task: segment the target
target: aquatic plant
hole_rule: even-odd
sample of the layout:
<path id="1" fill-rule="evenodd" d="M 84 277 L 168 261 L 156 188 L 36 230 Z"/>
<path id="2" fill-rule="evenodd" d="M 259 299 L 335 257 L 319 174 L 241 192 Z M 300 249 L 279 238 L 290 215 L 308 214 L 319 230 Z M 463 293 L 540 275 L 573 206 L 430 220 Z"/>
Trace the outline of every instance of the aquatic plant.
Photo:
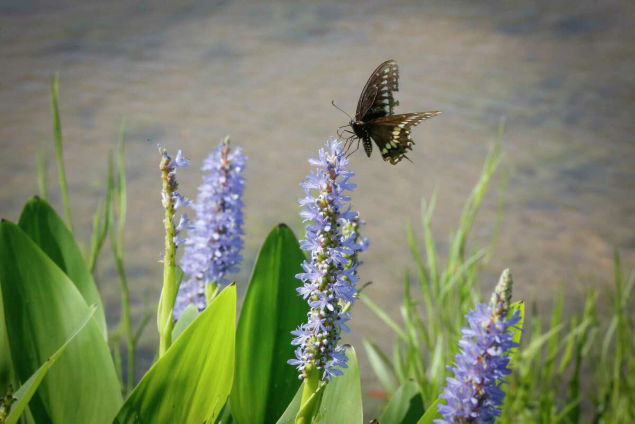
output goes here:
<path id="1" fill-rule="evenodd" d="M 439 397 L 448 403 L 438 405 L 439 412 L 443 415 L 443 419 L 435 419 L 436 424 L 455 423 L 484 423 L 491 422 L 500 414 L 500 410 L 505 394 L 501 387 L 505 377 L 512 372 L 509 366 L 511 349 L 519 345 L 513 341 L 513 330 L 520 320 L 520 314 L 517 310 L 509 317 L 512 282 L 510 270 L 504 270 L 489 304 L 479 303 L 466 317 L 469 325 L 461 330 L 462 337 L 459 341 L 461 352 L 455 356 L 455 364 L 447 368 L 455 375 L 448 377 L 444 391 Z"/>
<path id="2" fill-rule="evenodd" d="M 203 310 L 208 302 L 214 297 L 217 291 L 228 284 L 225 274 L 238 271 L 238 264 L 242 261 L 241 251 L 243 247 L 243 208 L 242 195 L 244 187 L 244 173 L 246 158 L 240 147 L 230 148 L 229 137 L 226 137 L 205 160 L 201 169 L 204 173 L 203 181 L 198 190 L 197 200 L 192 206 L 196 214 L 184 243 L 185 249 L 180 264 L 187 277 L 181 284 L 174 309 L 174 316 L 177 320 L 187 305 L 194 304 L 199 310 Z"/>
<path id="3" fill-rule="evenodd" d="M 300 215 L 307 224 L 305 237 L 301 242 L 301 247 L 310 254 L 310 260 L 306 260 L 301 264 L 305 272 L 296 276 L 305 283 L 297 291 L 309 304 L 308 321 L 292 333 L 297 337 L 291 343 L 297 346 L 296 355 L 289 363 L 297 366 L 301 378 L 307 379 L 312 372 L 317 372 L 322 380 L 343 374 L 340 368 L 345 368 L 347 360 L 344 347 L 338 345 L 341 331 L 349 329 L 345 324 L 350 318 L 350 313 L 344 309 L 346 305 L 355 301 L 357 277 L 355 272 L 357 264 L 353 258 L 364 247 L 356 242 L 357 234 L 353 229 L 358 214 L 350 209 L 350 197 L 345 193 L 354 189 L 355 185 L 349 182 L 355 173 L 348 170 L 349 161 L 343 154 L 341 141 L 331 139 L 319 152 L 319 158 L 308 161 L 318 169 L 310 173 L 302 185 L 306 196 L 299 201 L 303 208 Z"/>
<path id="4" fill-rule="evenodd" d="M 162 178 L 161 200 L 164 211 L 164 230 L 165 234 L 164 241 L 165 248 L 163 261 L 164 271 L 163 286 L 159 303 L 157 317 L 159 332 L 159 356 L 164 355 L 171 344 L 173 325 L 173 311 L 175 300 L 178 290 L 179 281 L 177 277 L 176 262 L 176 254 L 177 246 L 181 243 L 180 234 L 187 224 L 187 216 L 183 214 L 179 219 L 178 224 L 175 224 L 176 211 L 189 204 L 188 200 L 178 192 L 178 183 L 176 179 L 176 172 L 179 167 L 185 167 L 189 165 L 189 161 L 185 159 L 180 149 L 174 159 L 168 154 L 166 149 L 160 147 L 161 159 L 159 167 Z"/>
<path id="5" fill-rule="evenodd" d="M 26 203 L 18 222 L 0 221 L 0 419 L 3 423 L 34 422 L 131 423 L 135 422 L 338 423 L 364 423 L 360 371 L 354 347 L 340 344 L 353 303 L 359 296 L 396 335 L 392 359 L 371 341 L 366 341 L 369 362 L 385 389 L 387 403 L 378 420 L 383 424 L 448 422 L 566 422 L 629 423 L 635 421 L 635 340 L 631 315 L 635 273 L 624 275 L 619 255 L 615 255 L 615 283 L 608 315 L 596 312 L 597 289 L 588 295 L 583 313 L 563 313 L 563 296 L 557 297 L 548 327 L 535 306 L 527 317 L 522 303 L 510 304 L 512 278 L 505 272 L 489 304 L 480 303 L 480 272 L 492 249 L 468 249 L 467 241 L 480 204 L 501 156 L 498 145 L 489 153 L 480 180 L 465 205 L 443 266 L 430 226 L 435 197 L 423 210 L 425 256 L 421 255 L 415 232 L 409 228 L 409 241 L 417 269 L 420 294 L 411 292 L 411 277 L 406 274 L 400 323 L 357 288 L 359 255 L 369 244 L 359 231 L 363 222 L 350 206 L 353 173 L 338 141 L 330 140 L 310 162 L 316 169 L 304 180 L 301 217 L 306 221 L 306 235 L 300 244 L 289 227 L 278 223 L 265 239 L 255 261 L 246 290 L 236 326 L 237 289 L 224 278 L 239 262 L 242 245 L 242 174 L 244 158 L 224 142 L 206 162 L 204 182 L 199 191 L 190 243 L 181 231 L 191 225 L 176 215 L 187 201 L 179 192 L 175 171 L 188 164 L 180 152 L 174 158 L 161 149 L 162 198 L 164 231 L 163 284 L 157 315 L 159 334 L 158 353 L 140 380 L 135 378 L 134 352 L 152 312 L 133 320 L 124 261 L 123 241 L 126 207 L 123 136 L 117 149 L 116 174 L 110 156 L 105 198 L 95 212 L 89 250 L 83 253 L 71 228 L 68 194 L 60 196 L 66 220 L 61 218 L 45 198 L 35 197 Z M 121 286 L 120 325 L 108 326 L 95 278 L 106 238 L 110 239 Z M 207 290 L 204 310 L 188 304 L 174 321 L 174 309 L 179 285 L 195 280 L 198 297 L 202 280 L 223 290 Z M 55 85 L 53 100 L 55 152 L 61 153 L 61 124 Z M 47 196 L 46 161 L 40 155 L 38 177 L 42 193 Z M 185 283 L 176 256 L 178 245 L 185 245 Z M 128 345 L 128 362 L 121 361 L 121 339 Z M 204 237 L 218 240 L 227 235 L 224 244 L 202 244 Z M 518 346 L 521 328 L 525 328 L 522 346 Z M 199 263 L 186 256 L 201 254 Z"/>

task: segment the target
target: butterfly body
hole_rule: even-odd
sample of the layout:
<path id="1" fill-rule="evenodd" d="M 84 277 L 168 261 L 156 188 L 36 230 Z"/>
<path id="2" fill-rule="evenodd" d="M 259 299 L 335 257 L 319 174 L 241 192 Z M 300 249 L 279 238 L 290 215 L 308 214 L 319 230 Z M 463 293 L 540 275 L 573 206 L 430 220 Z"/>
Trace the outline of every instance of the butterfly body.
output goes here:
<path id="1" fill-rule="evenodd" d="M 353 132 L 357 138 L 362 140 L 363 146 L 366 153 L 369 158 L 372 152 L 372 144 L 370 135 L 363 121 L 356 121 L 350 120 L 349 124 L 353 131 Z"/>
<path id="2" fill-rule="evenodd" d="M 414 144 L 410 132 L 412 127 L 417 125 L 421 122 L 440 113 L 437 111 L 410 113 L 394 115 L 394 107 L 399 104 L 394 98 L 393 93 L 399 89 L 398 84 L 399 73 L 397 63 L 393 60 L 388 60 L 379 65 L 371 75 L 360 95 L 354 120 L 349 122 L 353 134 L 348 141 L 361 141 L 368 157 L 372 152 L 372 140 L 377 145 L 384 160 L 394 164 L 399 162 L 404 158 L 408 159 L 405 153 L 411 149 Z"/>

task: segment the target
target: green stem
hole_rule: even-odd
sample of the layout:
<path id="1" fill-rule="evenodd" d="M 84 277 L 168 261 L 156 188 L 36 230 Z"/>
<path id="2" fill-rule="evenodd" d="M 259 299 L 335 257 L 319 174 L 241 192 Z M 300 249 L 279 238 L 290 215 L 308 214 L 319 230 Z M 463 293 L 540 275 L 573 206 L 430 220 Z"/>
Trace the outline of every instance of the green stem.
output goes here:
<path id="1" fill-rule="evenodd" d="M 170 175 L 170 162 L 168 157 L 164 156 L 161 161 L 160 168 L 162 172 L 163 187 L 162 188 L 165 200 L 164 207 L 165 211 L 164 218 L 165 243 L 164 271 L 163 286 L 159 303 L 158 317 L 157 315 L 159 335 L 159 357 L 163 356 L 170 346 L 172 342 L 172 331 L 174 326 L 173 313 L 174 302 L 176 298 L 180 282 L 176 277 L 176 263 L 175 259 L 176 251 L 176 245 L 174 241 L 176 233 L 173 222 L 173 218 L 175 214 L 174 202 L 171 197 L 175 187 L 175 182 Z"/>
<path id="2" fill-rule="evenodd" d="M 117 158 L 118 176 L 116 188 L 113 181 L 112 161 L 109 157 L 109 163 L 106 207 L 110 209 L 111 196 L 114 191 L 116 201 L 115 210 L 117 221 L 117 226 L 112 226 L 111 230 L 112 250 L 120 280 L 122 305 L 119 332 L 126 339 L 127 349 L 127 376 L 125 389 L 128 393 L 134 387 L 135 365 L 135 346 L 134 335 L 131 323 L 131 313 L 128 284 L 124 264 L 124 237 L 127 203 L 125 168 L 125 150 L 124 125 L 122 124 L 117 150 Z M 101 231 L 107 231 L 110 222 L 114 222 L 106 212 L 104 216 L 104 226 Z"/>
<path id="3" fill-rule="evenodd" d="M 73 233 L 70 205 L 68 194 L 63 157 L 63 148 L 61 122 L 60 118 L 58 102 L 59 92 L 59 76 L 57 73 L 52 81 L 51 94 L 51 106 L 53 115 L 54 133 L 54 140 L 59 176 L 61 194 L 62 195 L 65 213 L 69 229 Z"/>
<path id="4" fill-rule="evenodd" d="M 135 367 L 134 342 L 134 336 L 131 324 L 131 315 L 129 297 L 129 291 L 122 256 L 118 254 L 115 260 L 121 283 L 122 302 L 121 323 L 120 321 L 121 332 L 126 339 L 127 349 L 127 355 L 128 359 L 127 364 L 128 371 L 127 376 L 126 390 L 129 391 L 133 388 L 134 382 Z"/>
<path id="5" fill-rule="evenodd" d="M 311 424 L 317 412 L 319 403 L 313 395 L 318 391 L 320 384 L 320 380 L 319 371 L 313 365 L 306 369 L 308 376 L 304 382 L 300 409 L 295 421 L 296 424 Z"/>
<path id="6" fill-rule="evenodd" d="M 162 292 L 159 307 L 159 357 L 163 356 L 172 343 L 172 331 L 174 326 L 174 322 L 172 318 L 172 313 L 173 307 L 167 307 L 168 303 L 166 299 L 173 299 L 177 296 L 178 287 L 176 283 L 176 275 L 174 265 L 170 266 L 167 260 L 168 254 L 168 249 L 166 243 L 166 259 L 164 262 L 164 275 Z"/>

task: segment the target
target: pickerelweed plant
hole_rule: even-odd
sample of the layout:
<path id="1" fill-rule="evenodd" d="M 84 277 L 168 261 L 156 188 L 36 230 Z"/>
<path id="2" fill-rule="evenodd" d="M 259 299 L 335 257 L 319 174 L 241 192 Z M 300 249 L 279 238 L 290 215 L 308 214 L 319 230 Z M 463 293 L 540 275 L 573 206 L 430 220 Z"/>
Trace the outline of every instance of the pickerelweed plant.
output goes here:
<path id="1" fill-rule="evenodd" d="M 305 191 L 305 197 L 300 200 L 302 218 L 307 224 L 305 237 L 301 242 L 301 248 L 309 253 L 310 258 L 302 263 L 304 271 L 296 276 L 305 283 L 297 291 L 309 304 L 308 320 L 292 333 L 295 337 L 291 344 L 298 346 L 295 352 L 296 357 L 288 362 L 298 368 L 300 378 L 305 380 L 302 405 L 316 391 L 320 381 L 327 381 L 335 376 L 342 375 L 342 369 L 347 367 L 346 349 L 339 344 L 342 330 L 349 331 L 345 323 L 350 319 L 350 306 L 356 299 L 357 267 L 359 263 L 357 254 L 368 246 L 368 240 L 359 237 L 359 220 L 357 212 L 351 210 L 350 197 L 345 193 L 354 189 L 355 185 L 349 182 L 355 173 L 347 169 L 349 162 L 345 156 L 340 141 L 331 138 L 319 152 L 319 159 L 310 159 L 309 163 L 318 169 L 310 173 L 301 185 Z"/>
<path id="2" fill-rule="evenodd" d="M 225 277 L 226 273 L 238 272 L 238 264 L 242 261 L 241 251 L 243 247 L 243 206 L 242 197 L 244 186 L 244 178 L 243 173 L 247 159 L 240 147 L 230 148 L 229 137 L 225 138 L 205 160 L 201 169 L 206 173 L 198 190 L 197 200 L 192 206 L 196 215 L 184 243 L 185 249 L 180 264 L 187 277 L 181 284 L 174 309 L 174 316 L 177 320 L 187 305 L 193 304 L 201 311 L 229 281 Z"/>
<path id="3" fill-rule="evenodd" d="M 359 234 L 362 221 L 351 210 L 347 192 L 353 189 L 348 162 L 334 139 L 310 162 L 318 168 L 303 183 L 302 216 L 308 222 L 305 238 L 300 245 L 292 230 L 281 222 L 273 227 L 258 251 L 248 285 L 242 282 L 224 287 L 200 313 L 192 304 L 175 321 L 173 312 L 182 273 L 176 264 L 176 251 L 187 223 L 175 215 L 185 200 L 177 191 L 176 169 L 187 164 L 181 153 L 173 157 L 161 150 L 162 199 L 165 229 L 164 281 L 157 318 L 160 333 L 159 355 L 153 355 L 155 346 L 143 343 L 144 359 L 153 363 L 135 379 L 134 351 L 151 314 L 139 314 L 136 296 L 129 296 L 123 257 L 134 253 L 123 248 L 127 205 L 123 135 L 114 161 L 109 162 L 106 195 L 94 216 L 91 244 L 80 243 L 72 230 L 65 172 L 59 169 L 59 200 L 64 220 L 49 202 L 45 154 L 37 162 L 41 193 L 26 202 L 17 222 L 0 219 L 0 423 L 365 423 L 360 368 L 354 348 L 339 346 L 350 308 L 358 296 L 391 327 L 397 339 L 391 359 L 375 344 L 366 341 L 368 360 L 385 390 L 387 403 L 378 420 L 381 424 L 404 423 L 431 424 L 436 419 L 449 422 L 558 423 L 635 423 L 635 326 L 632 318 L 635 272 L 624 273 L 618 253 L 615 256 L 615 288 L 610 292 L 611 310 L 600 314 L 602 287 L 595 284 L 587 296 L 584 312 L 566 308 L 564 294 L 556 298 L 549 323 L 537 304 L 524 316 L 524 303 L 509 304 L 512 278 L 503 273 L 503 282 L 488 305 L 479 304 L 481 269 L 493 251 L 467 242 L 472 227 L 487 231 L 487 225 L 474 220 L 499 159 L 499 145 L 490 152 L 480 180 L 466 203 L 447 255 L 440 255 L 430 224 L 435 197 L 423 210 L 423 251 L 413 230 L 409 242 L 417 267 L 416 275 L 405 277 L 402 321 L 397 322 L 357 288 L 358 254 L 369 244 Z M 104 305 L 114 305 L 111 298 L 103 303 L 95 279 L 109 274 L 104 267 L 116 267 L 121 283 L 121 326 L 109 322 Z M 51 91 L 58 167 L 64 166 L 56 81 Z M 199 272 L 200 279 L 221 284 L 233 261 Z M 99 256 L 106 239 L 113 245 L 114 263 Z M 245 288 L 237 326 L 237 285 Z M 240 254 L 241 241 L 222 251 Z M 128 345 L 128 361 L 120 361 L 124 341 Z M 138 294 L 138 281 L 130 281 L 130 294 Z M 157 201 L 151 190 L 135 191 Z M 524 327 L 522 346 L 514 348 Z M 86 221 L 75 212 L 76 226 Z M 161 219 L 151 220 L 159 229 Z M 297 291 L 299 277 L 305 284 Z M 381 265 L 395 265 L 387 259 Z"/>
<path id="4" fill-rule="evenodd" d="M 173 317 L 173 309 L 179 285 L 179 280 L 175 258 L 177 247 L 181 242 L 180 233 L 187 224 L 187 215 L 181 215 L 177 225 L 175 222 L 176 210 L 188 205 L 189 201 L 178 192 L 178 184 L 176 180 L 176 170 L 180 167 L 185 167 L 189 165 L 189 161 L 184 158 L 180 150 L 174 159 L 170 156 L 164 148 L 160 148 L 161 157 L 160 166 L 163 181 L 161 194 L 162 200 L 162 205 L 164 209 L 165 251 L 163 262 L 164 272 L 163 286 L 157 315 L 159 334 L 159 355 L 162 356 L 172 343 L 172 331 L 174 324 Z"/>
<path id="5" fill-rule="evenodd" d="M 468 326 L 461 330 L 462 337 L 458 344 L 462 351 L 455 356 L 455 365 L 447 368 L 453 372 L 454 377 L 448 377 L 444 391 L 440 396 L 447 404 L 438 404 L 439 412 L 443 415 L 443 419 L 436 419 L 435 424 L 460 424 L 493 422 L 496 417 L 500 415 L 500 410 L 505 394 L 500 387 L 507 375 L 511 373 L 509 366 L 511 349 L 519 345 L 513 341 L 514 329 L 520 320 L 520 314 L 518 310 L 509 315 L 512 287 L 511 271 L 505 270 L 502 274 L 489 304 L 481 303 L 476 305 L 475 309 L 466 315 Z"/>

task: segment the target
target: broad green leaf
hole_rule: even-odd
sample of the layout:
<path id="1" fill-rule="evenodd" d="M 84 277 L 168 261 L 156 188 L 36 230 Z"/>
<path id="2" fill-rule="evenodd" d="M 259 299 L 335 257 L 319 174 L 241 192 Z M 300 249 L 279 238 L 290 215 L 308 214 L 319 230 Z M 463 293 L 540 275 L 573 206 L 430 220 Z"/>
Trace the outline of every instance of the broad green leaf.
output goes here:
<path id="1" fill-rule="evenodd" d="M 297 294 L 296 289 L 300 283 L 294 276 L 302 271 L 301 264 L 305 257 L 292 231 L 285 224 L 280 224 L 271 231 L 260 250 L 243 304 L 237 330 L 236 369 L 234 386 L 230 398 L 232 413 L 235 420 L 242 424 L 254 424 L 275 422 L 282 414 L 294 395 L 300 383 L 296 369 L 286 362 L 294 356 L 291 332 L 307 319 L 308 304 Z"/>
<path id="2" fill-rule="evenodd" d="M 429 405 L 424 414 L 419 420 L 416 424 L 433 424 L 435 419 L 439 419 L 443 418 L 439 412 L 437 406 L 441 400 L 438 398 Z"/>
<path id="3" fill-rule="evenodd" d="M 234 422 L 233 416 L 232 416 L 230 407 L 229 402 L 226 402 L 219 415 L 216 419 L 215 424 L 233 424 Z"/>
<path id="4" fill-rule="evenodd" d="M 354 348 L 350 347 L 347 350 L 348 364 L 348 368 L 344 369 L 344 374 L 341 376 L 333 377 L 324 390 L 324 392 L 317 415 L 313 423 L 329 424 L 334 423 L 349 423 L 347 424 L 363 423 L 363 414 L 360 377 L 357 359 Z"/>
<path id="5" fill-rule="evenodd" d="M 66 225 L 49 204 L 41 198 L 35 197 L 27 202 L 22 211 L 18 225 L 49 257 L 70 279 L 84 298 L 88 305 L 95 304 L 99 307 L 95 315 L 95 320 L 102 330 L 105 338 L 107 330 L 105 316 L 99 293 L 93 278 L 71 233 Z"/>
<path id="6" fill-rule="evenodd" d="M 423 400 L 417 384 L 412 381 L 408 381 L 399 387 L 389 402 L 379 419 L 380 424 L 407 424 L 416 422 L 419 417 L 421 417 L 424 412 Z"/>
<path id="7" fill-rule="evenodd" d="M 0 284 L 6 321 L 6 327 L 15 374 L 20 381 L 25 381 L 74 333 L 89 311 L 84 298 L 70 279 L 19 227 L 7 221 L 0 223 Z M 85 423 L 110 423 L 121 405 L 120 386 L 109 351 L 100 327 L 94 318 L 66 349 L 65 353 L 49 371 L 30 403 L 29 408 L 36 422 Z"/>
<path id="8" fill-rule="evenodd" d="M 223 407 L 231 389 L 234 374 L 236 295 L 235 285 L 230 285 L 224 289 L 202 313 L 188 326 L 160 359 L 150 369 L 131 393 L 115 419 L 115 423 L 212 423 Z"/>
<path id="9" fill-rule="evenodd" d="M 97 307 L 93 305 L 90 310 L 89 314 L 80 326 L 66 341 L 17 391 L 12 395 L 14 399 L 9 414 L 6 418 L 5 424 L 13 424 L 17 422 L 37 389 L 51 367 L 63 354 L 69 344 L 82 329 L 83 329 L 93 316 Z"/>
<path id="10" fill-rule="evenodd" d="M 302 394 L 304 385 L 301 384 L 294 396 L 282 415 L 278 420 L 276 424 L 294 424 L 296 416 L 299 410 L 301 403 Z"/>
<path id="11" fill-rule="evenodd" d="M 190 303 L 184 310 L 174 326 L 172 334 L 172 338 L 173 342 L 177 339 L 184 330 L 196 319 L 199 314 L 198 308 L 194 305 Z"/>
<path id="12" fill-rule="evenodd" d="M 4 312 L 2 297 L 2 292 L 0 289 L 0 394 L 7 393 L 9 386 L 13 385 L 15 388 L 15 379 L 13 371 L 13 366 L 11 360 L 11 356 L 8 337 L 7 336 L 5 323 Z"/>

